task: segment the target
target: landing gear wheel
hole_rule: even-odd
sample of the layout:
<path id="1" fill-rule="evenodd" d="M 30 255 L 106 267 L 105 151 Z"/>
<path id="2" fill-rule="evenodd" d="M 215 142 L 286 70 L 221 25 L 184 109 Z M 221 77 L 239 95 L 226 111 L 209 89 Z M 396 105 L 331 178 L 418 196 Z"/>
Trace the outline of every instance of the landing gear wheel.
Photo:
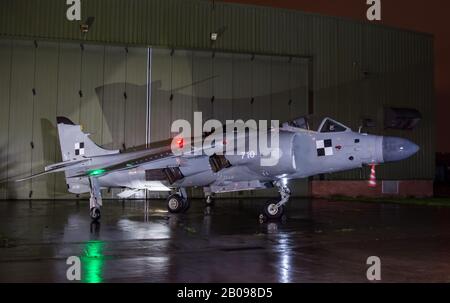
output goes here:
<path id="1" fill-rule="evenodd" d="M 171 194 L 167 199 L 167 208 L 170 213 L 180 213 L 184 211 L 186 211 L 190 204 L 187 200 L 183 199 L 179 194 Z"/>
<path id="2" fill-rule="evenodd" d="M 212 206 L 214 204 L 214 200 L 212 196 L 208 195 L 205 200 L 206 205 L 208 206 Z"/>
<path id="3" fill-rule="evenodd" d="M 101 216 L 101 213 L 99 208 L 95 207 L 94 207 L 92 208 L 91 208 L 90 212 L 90 216 L 93 221 L 97 221 L 100 220 Z"/>
<path id="4" fill-rule="evenodd" d="M 284 213 L 284 208 L 282 205 L 277 207 L 277 201 L 268 201 L 265 205 L 263 209 L 263 215 L 269 220 L 277 220 L 281 219 Z"/>

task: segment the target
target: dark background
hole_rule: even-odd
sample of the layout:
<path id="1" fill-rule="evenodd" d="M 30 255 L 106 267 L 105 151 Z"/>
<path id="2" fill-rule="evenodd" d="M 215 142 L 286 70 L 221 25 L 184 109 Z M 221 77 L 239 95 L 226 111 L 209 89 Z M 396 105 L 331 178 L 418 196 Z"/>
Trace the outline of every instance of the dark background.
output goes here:
<path id="1" fill-rule="evenodd" d="M 450 97 L 450 27 L 447 22 L 449 17 L 450 7 L 450 1 L 446 0 L 381 0 L 382 12 L 382 20 L 373 22 L 379 22 L 386 25 L 418 31 L 430 33 L 435 36 L 435 71 L 436 105 L 437 152 L 444 153 L 450 153 L 450 125 L 449 121 L 450 107 L 449 101 Z M 226 2 L 232 2 L 292 9 L 332 16 L 338 16 L 370 22 L 366 19 L 366 12 L 369 7 L 366 3 L 366 0 L 223 0 Z"/>

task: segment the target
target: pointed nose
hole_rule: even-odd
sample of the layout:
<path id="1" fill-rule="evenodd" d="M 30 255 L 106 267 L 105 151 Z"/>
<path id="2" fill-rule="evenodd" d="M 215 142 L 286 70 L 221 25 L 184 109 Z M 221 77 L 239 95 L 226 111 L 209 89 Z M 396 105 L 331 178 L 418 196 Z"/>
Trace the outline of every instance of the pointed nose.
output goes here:
<path id="1" fill-rule="evenodd" d="M 383 137 L 383 156 L 384 162 L 391 162 L 400 161 L 406 159 L 410 157 L 418 152 L 420 148 L 414 143 L 406 139 L 394 137 Z"/>

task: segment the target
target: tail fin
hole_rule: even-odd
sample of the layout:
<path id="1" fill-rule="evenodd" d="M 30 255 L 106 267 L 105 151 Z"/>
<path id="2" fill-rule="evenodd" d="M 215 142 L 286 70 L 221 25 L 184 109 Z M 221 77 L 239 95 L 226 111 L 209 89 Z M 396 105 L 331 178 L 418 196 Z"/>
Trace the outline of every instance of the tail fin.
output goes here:
<path id="1" fill-rule="evenodd" d="M 120 153 L 118 150 L 107 150 L 100 147 L 89 138 L 89 134 L 83 133 L 80 125 L 76 125 L 69 119 L 65 117 L 57 117 L 57 125 L 62 156 L 62 161 L 70 161 L 82 159 L 88 157 Z"/>

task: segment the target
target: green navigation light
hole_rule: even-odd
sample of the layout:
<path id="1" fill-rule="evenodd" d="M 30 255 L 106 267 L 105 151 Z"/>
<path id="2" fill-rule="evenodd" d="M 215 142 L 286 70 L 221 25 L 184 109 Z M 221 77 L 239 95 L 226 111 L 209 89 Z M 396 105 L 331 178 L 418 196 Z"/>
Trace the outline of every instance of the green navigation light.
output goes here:
<path id="1" fill-rule="evenodd" d="M 105 257 L 103 254 L 103 251 L 105 243 L 102 241 L 90 241 L 86 243 L 83 254 L 80 258 L 82 265 L 82 271 L 83 277 L 82 281 L 86 283 L 101 283 L 103 280 L 103 273 Z"/>
<path id="2" fill-rule="evenodd" d="M 98 176 L 104 174 L 106 170 L 104 169 L 96 169 L 88 172 L 89 176 Z"/>

